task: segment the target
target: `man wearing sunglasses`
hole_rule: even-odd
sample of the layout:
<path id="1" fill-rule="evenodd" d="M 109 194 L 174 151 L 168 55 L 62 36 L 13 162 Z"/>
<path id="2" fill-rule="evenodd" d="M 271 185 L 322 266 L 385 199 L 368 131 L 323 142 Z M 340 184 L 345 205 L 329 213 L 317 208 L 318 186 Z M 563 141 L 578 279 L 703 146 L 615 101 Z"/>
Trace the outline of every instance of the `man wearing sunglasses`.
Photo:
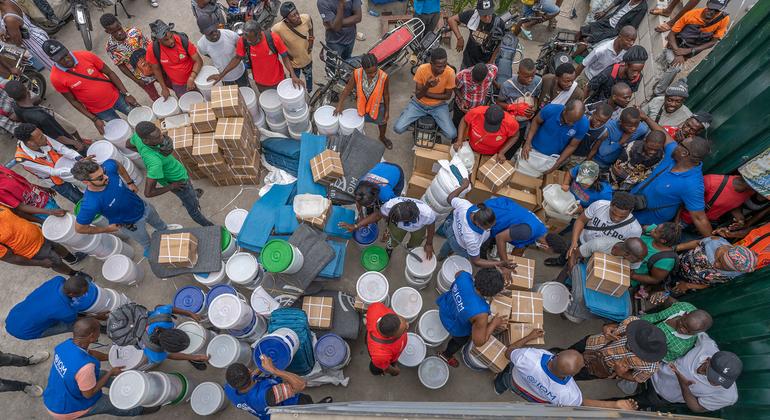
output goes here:
<path id="1" fill-rule="evenodd" d="M 148 255 L 150 244 L 150 238 L 145 224 L 150 223 L 156 230 L 166 230 L 168 227 L 151 204 L 144 201 L 137 195 L 138 189 L 123 166 L 111 158 L 100 165 L 91 159 L 87 158 L 79 161 L 73 167 L 71 172 L 74 177 L 85 184 L 87 188 L 76 221 L 75 227 L 77 232 L 83 234 L 91 234 L 120 232 L 139 243 L 144 249 L 144 255 Z M 90 225 L 98 213 L 108 219 L 110 225 L 102 227 Z"/>

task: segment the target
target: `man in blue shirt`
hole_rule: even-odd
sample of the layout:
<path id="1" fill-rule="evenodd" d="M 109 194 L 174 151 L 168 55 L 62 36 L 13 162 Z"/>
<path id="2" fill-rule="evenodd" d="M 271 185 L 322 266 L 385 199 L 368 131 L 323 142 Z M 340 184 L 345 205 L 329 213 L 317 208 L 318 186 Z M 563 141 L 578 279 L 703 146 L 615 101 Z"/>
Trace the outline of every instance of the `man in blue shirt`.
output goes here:
<path id="1" fill-rule="evenodd" d="M 576 100 L 570 100 L 566 105 L 554 104 L 547 104 L 532 121 L 530 129 L 527 134 L 525 143 L 520 152 L 520 159 L 529 160 L 530 156 L 530 151 L 534 150 L 546 156 L 555 155 L 560 155 L 550 168 L 543 168 L 543 174 L 547 174 L 556 170 L 571 156 L 585 136 L 589 127 L 589 121 L 585 115 L 585 107 L 582 101 Z"/>
<path id="2" fill-rule="evenodd" d="M 106 161 L 101 165 L 88 158 L 79 161 L 74 165 L 71 171 L 74 177 L 84 183 L 87 188 L 77 218 L 75 228 L 78 233 L 85 234 L 112 233 L 119 231 L 139 243 L 144 249 L 145 257 L 149 254 L 150 238 L 145 224 L 150 223 L 156 230 L 166 230 L 168 227 L 158 214 L 154 206 L 142 200 L 137 194 L 138 189 L 124 168 L 117 162 L 111 159 Z M 110 225 L 102 227 L 90 225 L 98 213 L 108 219 Z"/>
<path id="3" fill-rule="evenodd" d="M 641 119 L 640 111 L 636 108 L 626 108 L 621 113 L 619 120 L 613 119 L 606 124 L 607 132 L 607 136 L 603 141 L 595 143 L 587 158 L 589 160 L 593 159 L 600 167 L 604 171 L 608 170 L 611 165 L 617 160 L 620 155 L 622 150 L 627 144 L 637 140 L 642 139 L 649 133 L 649 128 Z"/>
<path id="4" fill-rule="evenodd" d="M 141 344 L 144 353 L 150 363 L 158 364 L 167 359 L 176 360 L 188 360 L 196 370 L 206 370 L 207 366 L 205 362 L 210 358 L 205 354 L 190 354 L 182 353 L 190 344 L 190 338 L 184 331 L 176 329 L 173 320 L 173 315 L 180 315 L 188 317 L 197 322 L 201 322 L 201 317 L 194 313 L 169 305 L 157 305 L 154 310 L 148 311 L 146 334 L 143 336 Z"/>
<path id="5" fill-rule="evenodd" d="M 505 197 L 499 197 L 485 200 L 486 207 L 492 210 L 495 215 L 495 223 L 490 230 L 490 237 L 482 247 L 482 256 L 486 259 L 486 251 L 496 244 L 498 256 L 502 262 L 503 267 L 508 267 L 507 243 L 513 245 L 515 249 L 522 250 L 535 242 L 542 241 L 548 233 L 548 229 L 536 215 L 509 198 Z"/>
<path id="6" fill-rule="evenodd" d="M 356 24 L 362 21 L 362 5 L 361 0 L 317 0 L 317 7 L 326 30 L 325 39 L 327 47 L 337 53 L 342 59 L 346 60 L 351 57 L 357 34 L 356 28 Z"/>
<path id="7" fill-rule="evenodd" d="M 475 347 L 482 347 L 489 339 L 494 330 L 504 322 L 503 318 L 493 317 L 489 320 L 490 306 L 487 301 L 504 289 L 504 280 L 500 271 L 495 268 L 483 268 L 473 277 L 470 273 L 463 271 L 456 273 L 455 280 L 449 290 L 438 297 L 436 301 L 439 309 L 439 315 L 443 326 L 449 333 L 451 338 L 445 350 L 437 355 L 453 367 L 458 367 L 459 363 L 453 355 L 459 350 L 471 339 Z"/>
<path id="8" fill-rule="evenodd" d="M 413 4 L 415 13 L 414 17 L 420 19 L 425 26 L 425 33 L 433 31 L 437 25 L 439 20 L 440 6 L 440 0 L 414 0 Z"/>
<path id="9" fill-rule="evenodd" d="M 251 371 L 244 365 L 240 363 L 234 363 L 227 368 L 226 375 L 226 382 L 224 389 L 226 395 L 232 404 L 237 408 L 248 412 L 262 420 L 269 420 L 270 416 L 267 412 L 268 407 L 313 404 L 313 400 L 309 395 L 300 393 L 306 386 L 306 382 L 296 374 L 280 370 L 274 366 L 270 357 L 261 355 L 261 365 L 269 376 L 260 376 L 259 371 Z M 332 403 L 332 397 L 326 397 L 318 403 Z"/>
<path id="10" fill-rule="evenodd" d="M 22 301 L 17 304 L 9 311 L 6 321 L 6 329 L 9 334 L 21 340 L 29 340 L 46 337 L 72 331 L 73 326 L 78 316 L 78 310 L 73 306 L 70 298 L 66 296 L 63 290 L 65 282 L 65 277 L 57 276 L 42 284 L 34 290 Z"/>

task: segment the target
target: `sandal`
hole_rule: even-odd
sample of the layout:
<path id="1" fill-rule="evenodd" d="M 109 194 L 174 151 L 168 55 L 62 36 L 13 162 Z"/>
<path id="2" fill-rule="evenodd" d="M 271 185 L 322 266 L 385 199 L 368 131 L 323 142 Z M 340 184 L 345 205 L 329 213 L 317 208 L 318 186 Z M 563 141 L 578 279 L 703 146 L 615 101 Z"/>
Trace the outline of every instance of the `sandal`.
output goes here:
<path id="1" fill-rule="evenodd" d="M 448 364 L 450 367 L 455 368 L 459 367 L 459 362 L 454 356 L 450 358 L 448 358 L 442 353 L 438 353 L 437 356 Z"/>
<path id="2" fill-rule="evenodd" d="M 381 141 L 388 150 L 392 150 L 393 148 L 393 144 L 391 140 L 387 138 L 383 138 L 385 139 L 381 139 Z"/>
<path id="3" fill-rule="evenodd" d="M 655 30 L 655 31 L 660 33 L 667 32 L 671 30 L 671 27 L 668 22 L 664 22 L 656 27 Z"/>
<path id="4" fill-rule="evenodd" d="M 651 10 L 650 9 L 649 14 L 654 15 L 668 17 L 670 16 L 670 13 L 665 13 L 665 9 L 663 8 L 655 8 Z"/>

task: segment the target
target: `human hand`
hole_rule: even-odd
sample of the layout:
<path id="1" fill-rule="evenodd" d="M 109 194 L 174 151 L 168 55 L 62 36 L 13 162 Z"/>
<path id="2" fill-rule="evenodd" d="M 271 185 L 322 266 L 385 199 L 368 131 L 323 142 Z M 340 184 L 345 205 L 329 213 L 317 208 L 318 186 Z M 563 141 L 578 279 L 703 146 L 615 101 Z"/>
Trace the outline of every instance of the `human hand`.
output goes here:
<path id="1" fill-rule="evenodd" d="M 194 355 L 193 357 L 193 361 L 202 362 L 206 362 L 210 359 L 210 355 L 206 354 L 200 354 L 198 355 Z"/>
<path id="2" fill-rule="evenodd" d="M 105 129 L 104 131 L 105 122 L 102 120 L 98 118 L 94 120 L 93 123 L 98 132 L 102 135 L 104 135 Z"/>
<path id="3" fill-rule="evenodd" d="M 602 334 L 611 341 L 615 341 L 619 338 L 617 334 L 617 325 L 613 324 L 607 324 L 603 326 L 602 327 Z"/>
<path id="4" fill-rule="evenodd" d="M 170 95 L 170 91 L 167 86 L 165 86 L 161 88 L 161 97 L 165 98 L 164 99 L 164 101 L 167 100 Z"/>
<path id="5" fill-rule="evenodd" d="M 110 233 L 117 232 L 121 229 L 120 228 L 117 224 L 110 224 L 104 228 L 105 230 L 104 234 L 105 233 Z"/>
<path id="6" fill-rule="evenodd" d="M 529 160 L 529 154 L 532 148 L 531 144 L 529 142 L 525 142 L 521 149 L 521 158 L 525 160 Z"/>
<path id="7" fill-rule="evenodd" d="M 171 188 L 170 189 L 174 191 L 178 191 L 183 188 L 186 184 L 186 182 L 182 182 L 176 181 L 178 182 L 172 182 L 167 185 Z"/>
<path id="8" fill-rule="evenodd" d="M 355 225 L 344 222 L 339 222 L 337 226 L 349 232 L 354 232 L 356 229 Z"/>
<path id="9" fill-rule="evenodd" d="M 124 367 L 112 367 L 108 373 L 109 376 L 111 377 L 119 375 L 121 373 L 122 373 Z"/>
<path id="10" fill-rule="evenodd" d="M 434 256 L 434 249 L 432 244 L 426 244 L 424 247 L 425 257 L 426 255 L 426 260 L 431 260 Z"/>
<path id="11" fill-rule="evenodd" d="M 498 163 L 502 163 L 506 161 L 507 160 L 504 154 L 505 153 L 497 153 L 495 156 Z"/>
<path id="12" fill-rule="evenodd" d="M 464 39 L 461 37 L 456 40 L 456 51 L 458 52 L 462 52 L 464 48 L 465 44 Z"/>
<path id="13" fill-rule="evenodd" d="M 105 321 L 108 319 L 110 313 L 109 311 L 106 311 L 95 314 L 94 314 L 91 316 L 98 320 Z"/>
<path id="14" fill-rule="evenodd" d="M 260 357 L 261 364 L 264 370 L 270 373 L 272 373 L 276 370 L 271 358 L 270 357 L 263 354 Z"/>
<path id="15" fill-rule="evenodd" d="M 54 210 L 50 210 L 49 214 L 58 217 L 63 217 L 66 213 L 66 211 L 62 209 L 56 209 Z"/>
<path id="16" fill-rule="evenodd" d="M 531 340 L 544 337 L 544 330 L 540 328 L 535 328 L 526 336 Z"/>
<path id="17" fill-rule="evenodd" d="M 188 317 L 197 322 L 201 322 L 202 318 L 199 314 L 195 313 L 190 313 Z"/>
<path id="18" fill-rule="evenodd" d="M 394 365 L 395 366 L 391 366 L 389 370 L 389 374 L 392 376 L 398 376 L 400 373 L 400 369 L 399 367 Z"/>
<path id="19" fill-rule="evenodd" d="M 679 295 L 686 293 L 689 290 L 689 286 L 684 282 L 678 282 L 671 290 L 674 294 Z"/>
<path id="20" fill-rule="evenodd" d="M 459 151 L 462 145 L 462 143 L 459 139 L 454 143 L 452 144 L 452 148 L 453 147 L 455 151 Z"/>
<path id="21" fill-rule="evenodd" d="M 429 88 L 432 88 L 438 85 L 438 78 L 432 78 L 428 80 L 426 84 Z"/>
<path id="22" fill-rule="evenodd" d="M 207 77 L 207 81 L 212 82 L 214 84 L 218 83 L 221 79 L 222 75 L 221 76 L 218 72 L 217 74 L 213 74 Z"/>
<path id="23" fill-rule="evenodd" d="M 649 302 L 654 305 L 657 305 L 662 303 L 667 299 L 669 295 L 668 293 L 663 291 L 659 291 L 652 294 L 649 298 Z"/>
<path id="24" fill-rule="evenodd" d="M 683 56 L 676 56 L 672 62 L 672 66 L 676 67 L 679 66 L 683 65 L 686 60 L 687 59 Z"/>
<path id="25" fill-rule="evenodd" d="M 636 401 L 632 399 L 627 399 L 623 400 L 619 400 L 615 402 L 616 407 L 615 408 L 622 410 L 627 410 L 634 411 L 638 410 L 638 405 Z"/>
<path id="26" fill-rule="evenodd" d="M 129 94 L 125 96 L 125 99 L 128 104 L 133 107 L 138 107 L 139 105 L 138 101 L 137 101 L 133 95 Z"/>
<path id="27" fill-rule="evenodd" d="M 189 77 L 186 83 L 186 87 L 188 91 L 196 90 L 195 79 L 192 75 L 191 77 Z"/>
<path id="28" fill-rule="evenodd" d="M 528 119 L 530 119 L 534 117 L 535 113 L 534 107 L 530 106 L 528 106 L 524 112 L 524 116 Z"/>
<path id="29" fill-rule="evenodd" d="M 300 89 L 305 87 L 305 82 L 295 76 L 291 78 L 292 82 L 292 84 L 295 88 Z"/>
<path id="30" fill-rule="evenodd" d="M 490 323 L 493 327 L 495 329 L 499 328 L 504 322 L 505 320 L 504 318 L 496 315 L 493 315 L 492 320 L 491 318 Z"/>
<path id="31" fill-rule="evenodd" d="M 568 192 L 570 190 L 570 186 L 566 184 L 562 184 L 561 187 L 563 191 Z"/>

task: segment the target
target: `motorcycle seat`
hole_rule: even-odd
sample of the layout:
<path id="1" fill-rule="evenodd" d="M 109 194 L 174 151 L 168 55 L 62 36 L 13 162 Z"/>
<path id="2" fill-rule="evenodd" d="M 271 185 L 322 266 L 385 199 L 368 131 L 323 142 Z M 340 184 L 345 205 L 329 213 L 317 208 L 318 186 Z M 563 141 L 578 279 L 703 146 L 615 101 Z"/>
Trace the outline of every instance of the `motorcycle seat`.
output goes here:
<path id="1" fill-rule="evenodd" d="M 369 53 L 374 54 L 377 59 L 378 64 L 382 63 L 395 54 L 399 53 L 401 50 L 414 40 L 414 35 L 408 26 L 404 25 L 393 32 L 387 38 L 383 39 L 373 46 L 369 51 Z"/>

